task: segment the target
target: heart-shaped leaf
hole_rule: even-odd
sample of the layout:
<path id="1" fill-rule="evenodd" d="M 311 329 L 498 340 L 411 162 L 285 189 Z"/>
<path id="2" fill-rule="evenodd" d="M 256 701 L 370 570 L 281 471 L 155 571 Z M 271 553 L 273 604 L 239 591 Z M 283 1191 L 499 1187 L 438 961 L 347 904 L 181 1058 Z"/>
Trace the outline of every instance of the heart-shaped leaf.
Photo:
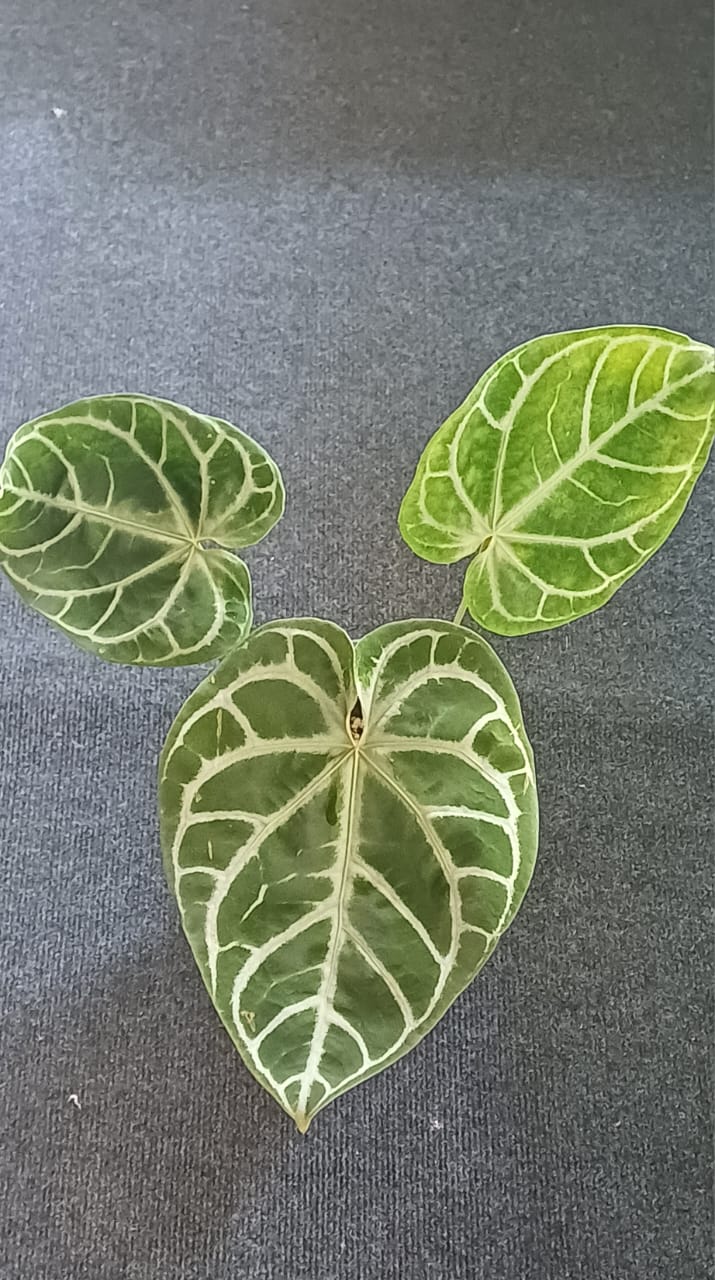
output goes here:
<path id="1" fill-rule="evenodd" d="M 227 549 L 252 545 L 265 535 L 282 513 L 284 498 L 280 473 L 270 457 L 251 439 L 227 423 L 162 400 L 139 395 L 119 395 L 85 399 L 23 425 L 11 438 L 0 474 L 0 563 L 22 597 L 84 648 L 115 662 L 166 666 L 198 663 L 226 652 L 249 632 L 252 618 L 250 580 L 245 564 Z"/>
<path id="2" fill-rule="evenodd" d="M 400 530 L 410 548 L 429 562 L 449 563 L 474 555 L 465 579 L 464 602 L 475 621 L 499 634 L 520 634 L 554 627 L 600 607 L 651 556 L 676 525 L 706 459 L 713 439 L 715 408 L 713 349 L 666 330 L 640 327 L 608 327 L 540 337 L 506 354 L 484 374 L 461 407 L 439 429 L 425 449 L 400 511 Z"/>
<path id="3" fill-rule="evenodd" d="M 314 1114 L 339 1094 L 395 1061 L 419 1041 L 481 967 L 516 913 L 528 884 L 536 854 L 537 812 L 532 760 L 512 682 L 489 645 L 464 629 L 444 622 L 406 622 L 384 626 L 355 644 L 333 623 L 301 620 L 268 624 L 254 633 L 189 698 L 170 731 L 159 770 L 162 834 L 167 874 L 178 899 L 185 931 L 216 1008 L 250 1070 L 304 1131 Z"/>

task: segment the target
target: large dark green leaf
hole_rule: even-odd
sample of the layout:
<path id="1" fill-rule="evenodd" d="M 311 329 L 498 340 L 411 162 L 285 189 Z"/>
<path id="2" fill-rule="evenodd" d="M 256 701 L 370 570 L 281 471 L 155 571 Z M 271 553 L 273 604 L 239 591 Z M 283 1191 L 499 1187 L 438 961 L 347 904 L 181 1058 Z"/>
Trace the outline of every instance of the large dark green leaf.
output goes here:
<path id="1" fill-rule="evenodd" d="M 115 662 L 158 665 L 197 663 L 225 653 L 248 633 L 252 620 L 250 581 L 246 566 L 229 550 L 257 543 L 279 518 L 283 508 L 283 485 L 276 465 L 257 444 L 229 424 L 168 402 L 139 395 L 117 395 L 83 400 L 23 425 L 12 437 L 0 473 L 0 563 L 22 597 L 82 647 Z"/>
<path id="2" fill-rule="evenodd" d="M 658 549 L 678 521 L 712 445 L 715 416 L 715 379 L 712 349 L 676 333 L 644 327 L 608 327 L 536 338 L 502 357 L 481 378 L 462 406 L 443 424 L 426 447 L 400 511 L 400 528 L 406 542 L 420 557 L 443 564 L 474 556 L 465 578 L 464 602 L 475 621 L 500 634 L 519 634 L 557 626 L 599 607 Z"/>
<path id="3" fill-rule="evenodd" d="M 189 699 L 172 727 L 160 765 L 160 798 L 166 870 L 179 902 L 185 931 L 216 1008 L 250 1070 L 304 1131 L 314 1114 L 340 1093 L 397 1060 L 421 1039 L 485 962 L 520 906 L 536 854 L 537 814 L 532 758 L 513 685 L 488 644 L 460 627 L 441 622 L 395 622 L 354 644 L 332 623 L 302 620 L 266 625 L 226 659 Z"/>

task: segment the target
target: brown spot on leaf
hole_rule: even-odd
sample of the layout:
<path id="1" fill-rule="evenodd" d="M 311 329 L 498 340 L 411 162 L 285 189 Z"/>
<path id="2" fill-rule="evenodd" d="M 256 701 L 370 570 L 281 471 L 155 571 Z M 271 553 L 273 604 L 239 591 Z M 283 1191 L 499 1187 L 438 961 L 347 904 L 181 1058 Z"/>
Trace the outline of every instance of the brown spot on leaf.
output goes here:
<path id="1" fill-rule="evenodd" d="M 364 722 L 362 714 L 362 708 L 358 700 L 353 708 L 349 720 L 350 733 L 354 742 L 359 742 L 364 730 Z"/>

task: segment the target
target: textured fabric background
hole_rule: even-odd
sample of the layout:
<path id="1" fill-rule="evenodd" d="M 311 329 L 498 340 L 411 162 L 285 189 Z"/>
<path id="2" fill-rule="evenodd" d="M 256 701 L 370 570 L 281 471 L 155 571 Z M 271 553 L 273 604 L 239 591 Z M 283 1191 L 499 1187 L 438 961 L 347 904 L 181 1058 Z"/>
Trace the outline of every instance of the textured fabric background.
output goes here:
<path id="1" fill-rule="evenodd" d="M 155 762 L 164 733 L 200 671 L 154 673 L 107 667 L 80 654 L 0 585 L 0 884 L 2 1280 L 703 1280 L 710 1275 L 711 806 L 713 751 L 710 539 L 714 485 L 705 477 L 669 546 L 599 614 L 555 633 L 496 644 L 521 692 L 540 774 L 544 829 L 537 875 L 519 919 L 485 972 L 417 1052 L 327 1110 L 304 1139 L 248 1076 L 210 1008 L 161 877 L 155 816 Z M 396 532 L 396 509 L 424 441 L 496 355 L 540 331 L 611 321 L 649 321 L 710 337 L 710 14 L 705 0 L 112 0 L 3 0 L 0 9 L 0 424 L 4 439 L 23 420 L 80 394 L 121 389 L 152 391 L 234 419 L 267 444 L 283 467 L 290 501 L 284 522 L 251 556 L 259 619 L 315 612 L 361 632 L 395 616 L 453 616 L 461 570 L 430 567 L 408 554 Z"/>

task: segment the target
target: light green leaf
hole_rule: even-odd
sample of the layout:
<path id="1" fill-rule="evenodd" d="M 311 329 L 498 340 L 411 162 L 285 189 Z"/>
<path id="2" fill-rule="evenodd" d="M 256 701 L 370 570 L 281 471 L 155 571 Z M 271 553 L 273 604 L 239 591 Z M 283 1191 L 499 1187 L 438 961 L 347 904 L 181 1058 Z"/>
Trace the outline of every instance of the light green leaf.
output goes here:
<path id="1" fill-rule="evenodd" d="M 462 406 L 442 425 L 426 447 L 400 510 L 400 530 L 410 548 L 429 562 L 450 563 L 474 555 L 466 575 L 463 600 L 474 620 L 500 634 L 521 634 L 557 626 L 598 608 L 658 549 L 678 521 L 712 445 L 715 413 L 714 349 L 667 330 L 639 327 L 607 327 L 540 337 L 504 355 L 481 378 Z"/>
<path id="2" fill-rule="evenodd" d="M 214 1004 L 249 1069 L 304 1131 L 314 1114 L 339 1094 L 395 1061 L 421 1039 L 485 962 L 521 904 L 536 854 L 537 812 L 532 757 L 512 682 L 489 645 L 464 629 L 445 622 L 400 622 L 383 627 L 353 645 L 344 632 L 328 621 L 298 620 L 270 624 L 253 633 L 189 698 L 170 731 L 160 767 L 160 800 L 166 872 L 179 902 L 183 925 Z"/>
<path id="3" fill-rule="evenodd" d="M 198 663 L 225 653 L 249 632 L 252 619 L 250 580 L 245 564 L 227 549 L 248 546 L 261 539 L 283 513 L 284 495 L 279 471 L 264 449 L 229 424 L 166 401 L 139 395 L 118 395 L 85 399 L 23 425 L 11 438 L 0 473 L 0 563 L 22 598 L 70 636 L 81 647 L 114 662 L 164 666 Z"/>

